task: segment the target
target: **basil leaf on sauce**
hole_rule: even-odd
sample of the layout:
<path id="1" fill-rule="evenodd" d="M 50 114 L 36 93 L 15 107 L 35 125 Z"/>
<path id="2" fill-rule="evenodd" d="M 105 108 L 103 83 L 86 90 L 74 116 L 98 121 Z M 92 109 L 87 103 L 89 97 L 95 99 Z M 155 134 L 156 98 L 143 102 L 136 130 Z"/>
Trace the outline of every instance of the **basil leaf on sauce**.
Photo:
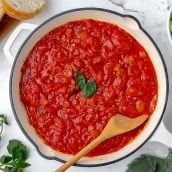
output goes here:
<path id="1" fill-rule="evenodd" d="M 78 87 L 82 90 L 82 93 L 85 98 L 88 98 L 94 95 L 97 89 L 96 83 L 93 81 L 87 82 L 85 76 L 78 71 L 77 70 L 75 77 L 76 82 Z"/>
<path id="2" fill-rule="evenodd" d="M 84 87 L 82 91 L 84 97 L 87 98 L 88 98 L 94 95 L 97 89 L 97 87 L 95 83 L 96 82 L 90 81 L 92 82 L 88 82 Z"/>
<path id="3" fill-rule="evenodd" d="M 82 89 L 85 85 L 86 84 L 86 80 L 85 76 L 78 71 L 76 73 L 75 79 L 78 86 L 78 87 Z"/>

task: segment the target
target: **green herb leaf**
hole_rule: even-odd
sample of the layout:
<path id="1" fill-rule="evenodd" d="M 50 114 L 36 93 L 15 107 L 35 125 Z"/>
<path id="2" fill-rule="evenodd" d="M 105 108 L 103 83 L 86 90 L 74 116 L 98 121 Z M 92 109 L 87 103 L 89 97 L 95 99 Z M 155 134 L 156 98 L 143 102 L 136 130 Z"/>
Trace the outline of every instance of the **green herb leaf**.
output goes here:
<path id="1" fill-rule="evenodd" d="M 10 169 L 9 172 L 23 172 L 23 169 L 15 167 L 14 167 Z"/>
<path id="2" fill-rule="evenodd" d="M 3 124 L 9 125 L 8 119 L 6 115 L 2 114 L 0 114 L 0 123 L 2 124 L 5 123 Z"/>
<path id="3" fill-rule="evenodd" d="M 17 164 L 16 165 L 17 168 L 22 168 L 20 169 L 25 168 L 31 166 L 29 163 L 22 161 L 24 162 L 21 162 Z"/>
<path id="4" fill-rule="evenodd" d="M 12 159 L 12 157 L 10 156 L 3 155 L 0 159 L 0 163 L 3 164 L 5 164 L 11 161 Z"/>
<path id="5" fill-rule="evenodd" d="M 128 165 L 128 170 L 127 168 L 126 172 L 172 172 L 172 152 L 170 149 L 168 155 L 166 158 L 162 158 L 154 156 L 148 155 L 142 155 L 134 160 Z"/>
<path id="6" fill-rule="evenodd" d="M 9 142 L 9 146 L 8 144 L 7 149 L 10 155 L 11 154 L 13 158 L 13 159 L 17 159 L 19 161 L 26 160 L 28 156 L 26 145 L 25 147 L 20 141 L 16 140 L 10 140 Z"/>
<path id="7" fill-rule="evenodd" d="M 132 163 L 128 165 L 128 168 L 126 172 L 155 172 L 156 168 L 156 161 L 152 158 L 150 156 L 142 155 L 140 157 L 135 159 Z"/>
<path id="8" fill-rule="evenodd" d="M 4 116 L 4 118 L 3 122 L 7 125 L 9 125 L 9 122 L 7 116 Z"/>
<path id="9" fill-rule="evenodd" d="M 92 82 L 88 82 L 84 87 L 82 91 L 83 92 L 83 96 L 87 98 L 88 98 L 94 95 L 97 89 L 95 82 L 91 81 Z"/>
<path id="10" fill-rule="evenodd" d="M 3 172 L 23 172 L 23 169 L 28 167 L 31 165 L 25 161 L 28 157 L 28 152 L 26 147 L 21 141 L 17 140 L 13 139 L 15 140 L 10 140 L 8 145 L 7 147 L 8 153 L 13 156 L 6 155 L 2 155 L 4 156 L 0 157 L 0 168 L 1 168 Z"/>
<path id="11" fill-rule="evenodd" d="M 15 151 L 19 149 L 19 148 L 22 143 L 20 141 L 13 139 L 15 140 L 10 140 L 8 145 L 7 148 L 7 149 L 10 155 L 11 154 L 12 155 Z"/>
<path id="12" fill-rule="evenodd" d="M 97 87 L 95 83 L 96 82 L 91 81 L 91 82 L 86 83 L 86 79 L 85 76 L 78 71 L 76 73 L 75 79 L 78 86 L 78 87 L 82 89 L 82 93 L 85 98 L 88 98 L 94 95 L 97 89 Z"/>
<path id="13" fill-rule="evenodd" d="M 16 151 L 14 155 L 13 153 L 13 158 L 18 160 L 18 162 L 21 162 L 27 159 L 28 155 L 27 156 L 27 151 L 25 151 L 20 149 Z"/>
<path id="14" fill-rule="evenodd" d="M 78 87 L 82 89 L 86 83 L 86 79 L 85 76 L 78 71 L 76 73 L 75 79 L 78 86 Z"/>

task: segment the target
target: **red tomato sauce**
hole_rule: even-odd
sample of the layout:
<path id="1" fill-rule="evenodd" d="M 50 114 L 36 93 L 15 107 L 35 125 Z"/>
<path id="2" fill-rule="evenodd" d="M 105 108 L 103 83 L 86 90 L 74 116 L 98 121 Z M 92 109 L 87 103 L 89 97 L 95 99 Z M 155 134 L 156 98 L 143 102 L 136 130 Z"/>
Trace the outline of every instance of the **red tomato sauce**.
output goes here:
<path id="1" fill-rule="evenodd" d="M 115 25 L 103 22 L 92 20 L 81 20 L 67 23 L 53 30 L 44 36 L 41 40 L 37 42 L 25 61 L 21 70 L 20 93 L 21 100 L 26 108 L 30 125 L 34 127 L 37 133 L 47 145 L 58 151 L 69 154 L 75 154 L 99 135 L 107 123 L 111 116 L 117 113 L 133 118 L 143 114 L 151 115 L 155 108 L 158 96 L 157 92 L 158 88 L 157 79 L 155 71 L 151 61 L 145 49 L 127 32 Z M 115 137 L 105 141 L 88 154 L 88 156 L 96 156 L 114 152 L 122 148 L 134 139 L 143 129 L 146 124 L 145 124 L 132 131 Z M 75 90 L 76 86 L 75 75 L 78 69 L 89 80 L 93 80 L 97 86 L 97 92 L 90 98 L 84 98 L 82 94 L 81 90 Z"/>

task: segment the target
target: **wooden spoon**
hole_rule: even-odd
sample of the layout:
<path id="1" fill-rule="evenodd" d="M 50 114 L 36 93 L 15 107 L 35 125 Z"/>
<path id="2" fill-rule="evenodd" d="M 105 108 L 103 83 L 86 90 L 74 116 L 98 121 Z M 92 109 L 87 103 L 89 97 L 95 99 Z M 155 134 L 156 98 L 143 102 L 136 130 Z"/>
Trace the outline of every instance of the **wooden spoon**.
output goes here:
<path id="1" fill-rule="evenodd" d="M 85 147 L 75 155 L 59 168 L 54 172 L 63 172 L 71 166 L 76 162 L 82 157 L 88 153 L 99 144 L 105 140 L 118 135 L 128 132 L 136 128 L 145 122 L 148 117 L 148 115 L 142 115 L 136 118 L 129 118 L 125 116 L 118 114 L 114 115 L 116 116 L 111 117 L 101 134 L 94 140 Z"/>

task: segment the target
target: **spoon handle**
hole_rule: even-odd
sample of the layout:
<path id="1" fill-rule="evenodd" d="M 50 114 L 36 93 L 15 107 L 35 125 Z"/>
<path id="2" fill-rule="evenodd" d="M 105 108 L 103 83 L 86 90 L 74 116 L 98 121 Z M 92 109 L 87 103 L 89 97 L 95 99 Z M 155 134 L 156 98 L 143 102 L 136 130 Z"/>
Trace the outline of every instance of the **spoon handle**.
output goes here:
<path id="1" fill-rule="evenodd" d="M 82 157 L 86 155 L 88 153 L 99 144 L 106 139 L 101 135 L 99 135 L 99 136 L 85 147 L 70 159 L 64 164 L 59 168 L 56 170 L 54 171 L 57 172 L 64 172 L 66 170 L 76 162 Z"/>

